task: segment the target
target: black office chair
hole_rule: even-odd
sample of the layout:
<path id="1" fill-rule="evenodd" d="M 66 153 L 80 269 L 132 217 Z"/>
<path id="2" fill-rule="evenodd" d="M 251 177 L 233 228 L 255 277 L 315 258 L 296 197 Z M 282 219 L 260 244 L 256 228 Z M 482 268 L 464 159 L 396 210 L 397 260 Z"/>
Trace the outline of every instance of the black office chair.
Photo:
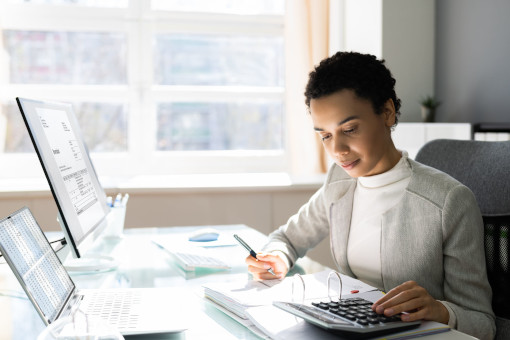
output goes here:
<path id="1" fill-rule="evenodd" d="M 468 140 L 456 140 L 438 139 L 425 144 L 419 151 L 415 159 L 419 162 L 433 167 L 450 175 L 471 189 L 475 196 L 480 207 L 484 223 L 485 239 L 485 248 L 488 278 L 493 291 L 492 307 L 497 317 L 496 324 L 497 328 L 496 339 L 510 339 L 510 247 L 509 243 L 510 239 L 510 142 L 491 142 Z"/>

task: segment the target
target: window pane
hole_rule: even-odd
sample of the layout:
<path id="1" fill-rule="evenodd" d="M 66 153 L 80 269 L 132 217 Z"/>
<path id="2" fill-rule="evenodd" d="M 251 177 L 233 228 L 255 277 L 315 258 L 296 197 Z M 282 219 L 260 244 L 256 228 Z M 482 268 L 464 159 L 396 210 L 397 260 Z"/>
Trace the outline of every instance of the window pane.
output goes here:
<path id="1" fill-rule="evenodd" d="M 4 45 L 9 56 L 9 78 L 11 83 L 30 84 L 125 84 L 127 80 L 127 39 L 125 35 L 120 33 L 78 32 L 21 31 L 17 30 L 7 30 L 3 32 Z"/>
<path id="2" fill-rule="evenodd" d="M 75 103 L 73 106 L 82 131 L 83 132 L 85 141 L 90 152 L 118 152 L 127 151 L 127 131 L 128 127 L 127 106 L 122 104 L 100 103 Z"/>
<path id="3" fill-rule="evenodd" d="M 18 107 L 13 101 L 9 105 L 5 105 L 2 107 L 0 121 L 5 122 L 5 125 L 0 123 L 0 128 L 4 131 L 0 131 L 0 136 L 3 136 L 4 140 L 0 141 L 0 145 L 4 144 L 4 149 L 0 151 L 7 153 L 20 153 L 35 152 L 24 122 Z"/>
<path id="4" fill-rule="evenodd" d="M 284 13 L 285 5 L 285 0 L 152 0 L 152 8 L 158 10 L 170 10 L 175 11 L 198 12 L 224 13 L 241 14 L 248 14 L 252 15 L 259 14 L 282 15 Z"/>
<path id="5" fill-rule="evenodd" d="M 158 105 L 158 113 L 157 150 L 187 150 L 277 150 L 283 147 L 282 125 L 283 115 L 283 106 L 281 102 L 264 102 L 260 103 L 163 103 Z"/>
<path id="6" fill-rule="evenodd" d="M 156 35 L 155 47 L 154 78 L 156 84 L 167 85 L 205 85 L 228 86 L 234 85 L 255 86 L 283 86 L 284 80 L 284 46 L 282 37 L 254 37 L 220 36 L 180 34 Z"/>
<path id="7" fill-rule="evenodd" d="M 36 4 L 59 5 L 73 5 L 93 7 L 107 7 L 122 8 L 126 8 L 128 4 L 128 0 L 9 0 L 10 3 L 25 4 Z"/>
<path id="8" fill-rule="evenodd" d="M 127 107 L 121 104 L 99 103 L 74 103 L 73 106 L 88 148 L 92 152 L 116 152 L 127 151 Z M 5 132 L 0 131 L 0 137 L 5 133 L 5 141 L 4 152 L 9 153 L 16 153 L 35 152 L 18 107 L 15 103 L 11 103 L 3 107 L 1 120 L 5 120 Z"/>

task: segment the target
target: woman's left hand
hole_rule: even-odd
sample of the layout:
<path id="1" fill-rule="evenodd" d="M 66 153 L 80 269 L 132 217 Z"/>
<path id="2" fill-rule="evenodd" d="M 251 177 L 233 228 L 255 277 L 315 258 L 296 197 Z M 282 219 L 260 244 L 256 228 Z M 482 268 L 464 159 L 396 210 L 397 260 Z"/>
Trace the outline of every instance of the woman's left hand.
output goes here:
<path id="1" fill-rule="evenodd" d="M 388 291 L 388 293 L 373 304 L 372 308 L 376 313 L 390 316 L 405 312 L 407 313 L 400 316 L 403 321 L 428 320 L 439 322 L 444 324 L 448 324 L 449 318 L 449 313 L 444 305 L 429 294 L 426 289 L 420 286 L 415 281 L 408 281 Z"/>

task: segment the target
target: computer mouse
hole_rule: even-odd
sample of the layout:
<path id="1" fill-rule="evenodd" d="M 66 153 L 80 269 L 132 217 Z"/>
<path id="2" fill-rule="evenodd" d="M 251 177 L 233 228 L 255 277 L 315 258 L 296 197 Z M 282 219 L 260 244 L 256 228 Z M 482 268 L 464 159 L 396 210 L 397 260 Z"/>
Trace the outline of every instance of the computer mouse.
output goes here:
<path id="1" fill-rule="evenodd" d="M 189 235 L 189 241 L 198 242 L 204 242 L 213 241 L 217 240 L 219 236 L 219 232 L 215 229 L 211 228 L 204 228 L 196 230 Z"/>

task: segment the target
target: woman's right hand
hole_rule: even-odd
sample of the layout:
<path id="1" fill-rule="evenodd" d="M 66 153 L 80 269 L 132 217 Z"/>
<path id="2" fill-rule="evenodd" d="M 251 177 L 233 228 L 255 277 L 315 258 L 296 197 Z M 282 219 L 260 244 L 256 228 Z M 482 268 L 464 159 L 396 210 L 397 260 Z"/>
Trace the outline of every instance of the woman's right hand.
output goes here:
<path id="1" fill-rule="evenodd" d="M 263 280 L 280 279 L 284 278 L 288 271 L 287 265 L 286 264 L 279 255 L 272 254 L 268 253 L 257 253 L 257 260 L 251 256 L 248 256 L 245 261 L 248 266 L 248 270 L 253 276 L 254 280 Z M 274 275 L 267 271 L 271 267 L 276 275 Z"/>

